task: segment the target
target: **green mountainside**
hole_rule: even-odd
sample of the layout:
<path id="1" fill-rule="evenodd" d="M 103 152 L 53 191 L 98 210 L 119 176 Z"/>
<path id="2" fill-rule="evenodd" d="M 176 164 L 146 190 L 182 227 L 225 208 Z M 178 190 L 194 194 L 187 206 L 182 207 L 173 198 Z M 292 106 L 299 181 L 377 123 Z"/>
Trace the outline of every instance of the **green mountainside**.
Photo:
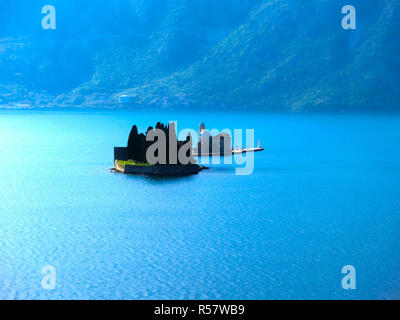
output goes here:
<path id="1" fill-rule="evenodd" d="M 357 30 L 344 30 L 341 25 L 342 16 L 341 9 L 348 1 L 318 0 L 301 1 L 291 0 L 216 0 L 122 0 L 111 2 L 103 0 L 86 2 L 53 0 L 53 4 L 57 9 L 57 30 L 45 31 L 40 28 L 42 1 L 17 0 L 9 4 L 0 4 L 0 21 L 0 106 L 65 107 L 121 107 L 117 100 L 120 95 L 130 95 L 129 107 L 135 108 L 232 109 L 303 111 L 349 111 L 400 110 L 400 63 L 398 57 L 400 50 L 400 1 L 386 0 L 356 0 L 351 3 L 357 8 Z"/>

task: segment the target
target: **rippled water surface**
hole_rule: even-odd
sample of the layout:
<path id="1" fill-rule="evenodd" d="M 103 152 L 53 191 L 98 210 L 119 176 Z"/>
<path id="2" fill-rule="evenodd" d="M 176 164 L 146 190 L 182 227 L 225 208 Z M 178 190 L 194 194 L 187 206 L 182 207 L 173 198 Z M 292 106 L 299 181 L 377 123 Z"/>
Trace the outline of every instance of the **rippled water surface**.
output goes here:
<path id="1" fill-rule="evenodd" d="M 253 113 L 174 113 L 112 112 L 0 111 L 0 299 L 307 299 L 400 298 L 400 118 L 396 116 L 374 115 L 288 115 Z M 142 131 L 157 121 L 178 120 L 178 128 L 196 128 L 202 119 L 209 128 L 254 128 L 256 139 L 261 139 L 266 151 L 255 155 L 255 173 L 249 176 L 235 176 L 235 166 L 218 165 L 193 177 L 158 179 L 109 173 L 109 169 L 113 164 L 113 147 L 125 145 L 132 124 L 137 123 Z M 344 291 L 341 286 L 341 268 L 349 263 L 357 269 L 357 290 Z M 42 288 L 42 268 L 47 265 L 55 266 L 57 273 L 57 288 L 51 292 Z"/>

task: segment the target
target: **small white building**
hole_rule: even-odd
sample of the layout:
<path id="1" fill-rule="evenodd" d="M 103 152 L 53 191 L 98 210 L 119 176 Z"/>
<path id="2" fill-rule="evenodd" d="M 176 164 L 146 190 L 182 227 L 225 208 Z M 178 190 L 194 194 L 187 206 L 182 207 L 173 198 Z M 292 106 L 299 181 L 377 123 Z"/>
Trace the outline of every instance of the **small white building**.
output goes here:
<path id="1" fill-rule="evenodd" d="M 232 140 L 229 134 L 223 132 L 215 136 L 211 136 L 210 131 L 206 129 L 205 123 L 201 122 L 199 126 L 199 141 L 195 149 L 195 153 L 206 156 L 207 155 L 212 155 L 214 152 L 217 155 L 221 155 L 232 154 Z"/>

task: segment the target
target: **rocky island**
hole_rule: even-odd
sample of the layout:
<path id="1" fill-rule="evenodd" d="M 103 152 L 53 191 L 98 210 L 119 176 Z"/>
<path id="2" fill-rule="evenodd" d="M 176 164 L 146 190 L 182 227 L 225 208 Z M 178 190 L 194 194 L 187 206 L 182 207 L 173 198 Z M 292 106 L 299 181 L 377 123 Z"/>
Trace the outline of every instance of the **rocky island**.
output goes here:
<path id="1" fill-rule="evenodd" d="M 114 171 L 128 174 L 147 175 L 170 176 L 180 176 L 196 174 L 206 168 L 198 165 L 192 154 L 192 140 L 189 133 L 185 141 L 178 141 L 174 123 L 167 125 L 158 122 L 155 128 L 151 127 L 148 128 L 146 134 L 139 133 L 136 125 L 133 126 L 128 139 L 127 147 L 114 147 Z"/>

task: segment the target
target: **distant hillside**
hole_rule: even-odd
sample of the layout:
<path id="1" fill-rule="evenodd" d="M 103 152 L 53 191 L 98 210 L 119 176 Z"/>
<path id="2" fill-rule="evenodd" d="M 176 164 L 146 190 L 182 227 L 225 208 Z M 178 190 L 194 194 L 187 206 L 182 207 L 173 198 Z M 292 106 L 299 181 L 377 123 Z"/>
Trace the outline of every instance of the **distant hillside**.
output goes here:
<path id="1" fill-rule="evenodd" d="M 341 26 L 341 8 L 350 2 L 340 0 L 200 0 L 85 0 L 60 0 L 42 1 L 15 0 L 0 3 L 0 106 L 34 106 L 119 107 L 118 98 L 122 93 L 131 96 L 131 107 L 240 109 L 304 111 L 400 110 L 400 63 L 398 57 L 400 50 L 400 2 L 391 0 L 355 0 L 350 3 L 357 8 L 357 30 L 343 30 Z M 57 8 L 57 30 L 45 31 L 41 28 L 41 6 L 52 3 Z"/>

